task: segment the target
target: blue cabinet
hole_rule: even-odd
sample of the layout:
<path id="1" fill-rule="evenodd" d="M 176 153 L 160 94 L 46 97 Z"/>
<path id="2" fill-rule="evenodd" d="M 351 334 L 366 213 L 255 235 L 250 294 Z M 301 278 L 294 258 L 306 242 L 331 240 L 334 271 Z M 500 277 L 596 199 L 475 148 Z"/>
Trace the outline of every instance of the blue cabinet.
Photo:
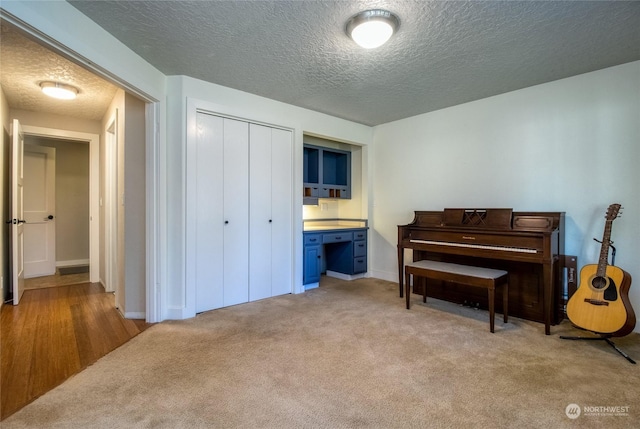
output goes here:
<path id="1" fill-rule="evenodd" d="M 305 204 L 317 204 L 317 198 L 346 199 L 351 199 L 351 153 L 346 151 L 305 144 L 304 149 L 303 163 L 304 201 Z"/>
<path id="2" fill-rule="evenodd" d="M 304 233 L 303 276 L 303 284 L 317 283 L 320 280 L 322 264 L 322 234 L 315 233 L 311 234 Z"/>
<path id="3" fill-rule="evenodd" d="M 361 274 L 367 272 L 367 228 L 356 228 L 352 229 L 326 230 L 322 232 L 304 232 L 304 263 L 303 284 L 315 283 L 319 281 L 322 270 L 322 258 L 324 254 L 326 270 L 348 275 Z"/>

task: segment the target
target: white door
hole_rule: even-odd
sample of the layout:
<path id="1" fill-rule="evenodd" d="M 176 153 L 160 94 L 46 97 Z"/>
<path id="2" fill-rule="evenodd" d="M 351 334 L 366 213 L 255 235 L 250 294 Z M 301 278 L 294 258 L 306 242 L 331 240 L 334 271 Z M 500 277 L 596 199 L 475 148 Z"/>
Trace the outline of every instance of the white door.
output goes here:
<path id="1" fill-rule="evenodd" d="M 197 113 L 196 174 L 196 217 L 187 221 L 195 222 L 196 238 L 195 246 L 196 270 L 195 274 L 196 294 L 196 313 L 248 301 L 248 123 L 203 113 Z"/>
<path id="2" fill-rule="evenodd" d="M 224 154 L 223 137 L 223 119 L 215 116 L 197 113 L 196 172 L 196 215 L 194 220 L 196 232 L 195 250 L 196 266 L 195 280 L 196 286 L 196 313 L 222 307 L 224 302 L 223 277 L 223 247 L 222 243 L 224 238 L 223 181 Z"/>
<path id="3" fill-rule="evenodd" d="M 251 124 L 250 133 L 250 267 L 250 301 L 292 292 L 292 154 L 292 135 L 290 131 L 259 125 Z"/>
<path id="4" fill-rule="evenodd" d="M 18 305 L 23 292 L 24 276 L 24 228 L 23 205 L 23 176 L 24 137 L 18 120 L 14 118 L 12 126 L 11 169 L 11 259 L 13 304 Z"/>
<path id="5" fill-rule="evenodd" d="M 293 136 L 292 131 L 273 128 L 272 133 L 272 152 L 271 156 L 272 170 L 272 215 L 273 216 L 271 250 L 272 276 L 272 296 L 293 293 L 293 192 L 292 188 L 293 180 L 293 162 L 292 158 Z"/>
<path id="6" fill-rule="evenodd" d="M 55 148 L 25 144 L 24 149 L 24 218 L 26 222 L 24 226 L 24 278 L 52 275 L 56 273 L 55 244 Z"/>
<path id="7" fill-rule="evenodd" d="M 224 214 L 224 238 L 223 242 L 224 276 L 224 307 L 247 302 L 249 298 L 248 294 L 249 262 L 249 171 L 249 124 L 246 122 L 224 118 L 224 194 L 223 198 Z"/>
<path id="8" fill-rule="evenodd" d="M 249 252 L 250 256 L 249 263 L 250 268 L 249 283 L 249 297 L 250 301 L 271 297 L 271 278 L 272 274 L 271 253 L 272 229 L 273 222 L 271 198 L 272 186 L 272 169 L 271 128 L 262 125 L 250 124 L 250 131 L 250 247 Z"/>

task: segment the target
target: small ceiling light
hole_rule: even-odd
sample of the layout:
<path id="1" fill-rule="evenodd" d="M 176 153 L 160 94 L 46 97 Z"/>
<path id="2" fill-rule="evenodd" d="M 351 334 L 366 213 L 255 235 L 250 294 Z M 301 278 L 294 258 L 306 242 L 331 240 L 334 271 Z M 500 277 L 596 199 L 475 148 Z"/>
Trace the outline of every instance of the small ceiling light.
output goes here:
<path id="1" fill-rule="evenodd" d="M 40 85 L 42 92 L 50 97 L 67 100 L 75 99 L 79 91 L 76 87 L 58 82 L 47 81 L 45 82 L 41 82 Z"/>
<path id="2" fill-rule="evenodd" d="M 378 9 L 374 9 L 361 12 L 350 18 L 346 26 L 346 33 L 360 46 L 367 49 L 377 48 L 387 42 L 397 29 L 400 23 L 398 17 L 389 11 Z"/>

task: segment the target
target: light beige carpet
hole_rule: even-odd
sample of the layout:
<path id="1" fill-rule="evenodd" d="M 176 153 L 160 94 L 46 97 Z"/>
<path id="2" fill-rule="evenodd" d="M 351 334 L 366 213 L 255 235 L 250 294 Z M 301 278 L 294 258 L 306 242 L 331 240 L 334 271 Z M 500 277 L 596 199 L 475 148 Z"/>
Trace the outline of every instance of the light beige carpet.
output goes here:
<path id="1" fill-rule="evenodd" d="M 640 371 L 603 342 L 575 342 L 558 339 L 558 334 L 579 334 L 566 322 L 552 328 L 552 336 L 544 336 L 544 325 L 513 318 L 506 325 L 496 316 L 496 333 L 489 333 L 487 312 L 432 299 L 425 304 L 414 294 L 412 310 L 406 310 L 394 283 L 371 279 L 345 282 L 325 278 L 321 287 L 299 295 L 289 295 L 204 313 L 191 320 L 166 322 L 154 326 L 1 423 L 3 429 L 24 428 L 499 428 L 637 428 L 640 421 Z M 615 342 L 640 361 L 640 335 L 632 334 Z M 571 403 L 580 407 L 581 415 L 573 420 L 565 412 Z"/>

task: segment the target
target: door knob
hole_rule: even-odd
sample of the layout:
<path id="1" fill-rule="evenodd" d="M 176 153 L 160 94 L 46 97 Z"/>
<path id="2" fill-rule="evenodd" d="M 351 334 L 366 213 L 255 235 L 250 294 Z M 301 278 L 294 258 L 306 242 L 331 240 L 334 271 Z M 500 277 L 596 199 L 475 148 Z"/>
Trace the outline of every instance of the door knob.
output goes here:
<path id="1" fill-rule="evenodd" d="M 54 216 L 52 215 L 48 215 L 47 219 L 50 220 L 54 219 Z"/>

